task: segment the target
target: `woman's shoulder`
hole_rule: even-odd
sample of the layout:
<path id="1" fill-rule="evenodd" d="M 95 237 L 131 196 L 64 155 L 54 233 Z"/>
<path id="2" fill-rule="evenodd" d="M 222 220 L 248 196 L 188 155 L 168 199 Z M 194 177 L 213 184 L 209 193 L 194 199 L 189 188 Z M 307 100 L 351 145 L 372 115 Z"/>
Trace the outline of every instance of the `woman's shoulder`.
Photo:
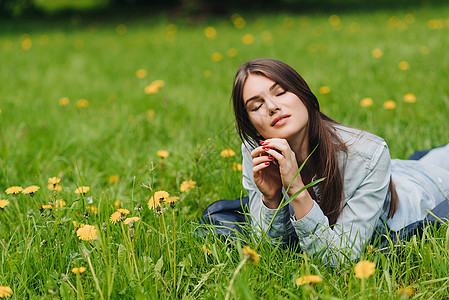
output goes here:
<path id="1" fill-rule="evenodd" d="M 342 125 L 336 125 L 334 127 L 337 134 L 340 139 L 347 148 L 347 153 L 349 156 L 354 155 L 360 155 L 368 159 L 373 159 L 374 154 L 379 152 L 388 151 L 388 145 L 384 139 L 372 133 L 356 128 L 346 126 Z"/>

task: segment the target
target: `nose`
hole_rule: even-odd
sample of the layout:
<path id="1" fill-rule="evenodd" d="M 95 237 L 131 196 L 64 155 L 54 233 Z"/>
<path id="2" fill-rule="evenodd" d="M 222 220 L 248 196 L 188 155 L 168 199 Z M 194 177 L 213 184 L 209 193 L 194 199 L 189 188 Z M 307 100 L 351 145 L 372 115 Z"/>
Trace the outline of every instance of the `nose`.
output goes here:
<path id="1" fill-rule="evenodd" d="M 278 103 L 277 103 L 270 98 L 268 99 L 266 99 L 266 103 L 268 111 L 270 116 L 274 115 L 276 112 L 281 110 L 281 108 Z"/>

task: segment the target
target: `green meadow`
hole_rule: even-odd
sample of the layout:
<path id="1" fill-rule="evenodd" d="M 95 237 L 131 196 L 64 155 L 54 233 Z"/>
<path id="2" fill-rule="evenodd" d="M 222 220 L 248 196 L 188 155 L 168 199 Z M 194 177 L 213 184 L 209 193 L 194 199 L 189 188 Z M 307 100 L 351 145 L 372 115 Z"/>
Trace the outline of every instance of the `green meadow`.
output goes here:
<path id="1" fill-rule="evenodd" d="M 59 18 L 0 21 L 0 199 L 4 200 L 0 209 L 0 297 L 11 294 L 11 299 L 225 299 L 408 299 L 446 299 L 449 292 L 449 230 L 446 224 L 435 232 L 430 228 L 404 245 L 381 250 L 367 246 L 362 258 L 375 264 L 375 273 L 364 280 L 356 277 L 354 271 L 355 262 L 348 262 L 338 268 L 331 268 L 304 254 L 282 249 L 263 238 L 255 238 L 246 242 L 260 255 L 260 262 L 254 265 L 242 251 L 243 246 L 211 236 L 197 237 L 195 233 L 202 211 L 214 200 L 244 197 L 239 168 L 241 142 L 236 134 L 230 97 L 234 73 L 240 64 L 251 58 L 270 57 L 285 61 L 300 72 L 318 97 L 322 110 L 339 122 L 375 133 L 388 141 L 391 157 L 405 159 L 415 150 L 437 146 L 449 142 L 448 120 L 449 104 L 449 5 L 408 7 L 399 10 L 281 13 L 243 13 L 198 19 L 174 18 L 167 14 L 101 16 L 74 14 Z M 161 208 L 149 209 L 157 191 L 165 191 L 178 200 L 175 205 L 163 204 Z M 294 283 L 298 277 L 311 274 L 321 276 L 322 283 L 299 285 Z M 32 195 L 20 192 L 15 195 L 5 191 L 12 186 L 41 188 Z M 232 149 L 236 155 L 223 155 L 224 149 Z M 48 183 L 52 177 L 60 178 L 59 184 Z"/>

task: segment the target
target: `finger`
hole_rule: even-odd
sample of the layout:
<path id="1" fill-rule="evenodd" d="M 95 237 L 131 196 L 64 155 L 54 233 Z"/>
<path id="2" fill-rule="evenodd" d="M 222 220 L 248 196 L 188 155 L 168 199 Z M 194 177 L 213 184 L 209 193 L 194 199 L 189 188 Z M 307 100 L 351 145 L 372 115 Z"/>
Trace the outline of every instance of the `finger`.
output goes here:
<path id="1" fill-rule="evenodd" d="M 275 138 L 277 139 L 272 139 L 266 140 L 262 146 L 262 147 L 266 147 L 274 149 L 280 152 L 284 155 L 290 151 L 291 151 L 291 149 L 287 141 L 283 139 L 279 139 Z"/>
<path id="2" fill-rule="evenodd" d="M 264 169 L 268 168 L 270 166 L 270 162 L 264 162 L 266 163 L 262 163 L 257 165 L 253 167 L 253 174 L 255 174 Z"/>
<path id="3" fill-rule="evenodd" d="M 259 156 L 254 158 L 253 161 L 253 166 L 255 166 L 262 163 L 273 161 L 275 159 L 271 156 L 267 155 L 262 155 L 264 156 Z"/>
<path id="4" fill-rule="evenodd" d="M 283 154 L 272 148 L 267 147 L 263 147 L 263 150 L 266 154 L 271 156 L 274 157 L 275 160 L 280 161 L 284 159 L 285 158 Z"/>
<path id="5" fill-rule="evenodd" d="M 256 148 L 251 152 L 252 159 L 253 158 L 260 156 L 261 154 L 265 154 L 265 152 L 262 148 L 264 147 L 261 146 Z"/>

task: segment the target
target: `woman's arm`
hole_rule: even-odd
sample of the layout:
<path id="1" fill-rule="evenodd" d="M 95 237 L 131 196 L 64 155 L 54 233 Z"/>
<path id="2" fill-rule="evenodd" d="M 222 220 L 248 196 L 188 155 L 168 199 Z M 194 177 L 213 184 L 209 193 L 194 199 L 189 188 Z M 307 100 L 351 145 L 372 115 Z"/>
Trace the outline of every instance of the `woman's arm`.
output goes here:
<path id="1" fill-rule="evenodd" d="M 315 201 L 312 208 L 304 217 L 297 220 L 286 218 L 289 214 L 287 206 L 280 210 L 273 221 L 268 233 L 271 237 L 286 240 L 293 230 L 299 238 L 302 249 L 311 255 L 319 253 L 323 255 L 323 260 L 335 265 L 346 258 L 353 259 L 358 256 L 367 240 L 369 240 L 382 212 L 388 189 L 390 177 L 390 156 L 385 142 L 377 145 L 371 157 L 357 156 L 350 156 L 344 170 L 345 185 L 356 185 L 352 194 L 345 196 L 342 211 L 334 227 L 330 229 L 328 219 Z M 260 219 L 261 227 L 266 229 L 272 220 L 276 210 L 267 208 L 260 201 Z"/>

